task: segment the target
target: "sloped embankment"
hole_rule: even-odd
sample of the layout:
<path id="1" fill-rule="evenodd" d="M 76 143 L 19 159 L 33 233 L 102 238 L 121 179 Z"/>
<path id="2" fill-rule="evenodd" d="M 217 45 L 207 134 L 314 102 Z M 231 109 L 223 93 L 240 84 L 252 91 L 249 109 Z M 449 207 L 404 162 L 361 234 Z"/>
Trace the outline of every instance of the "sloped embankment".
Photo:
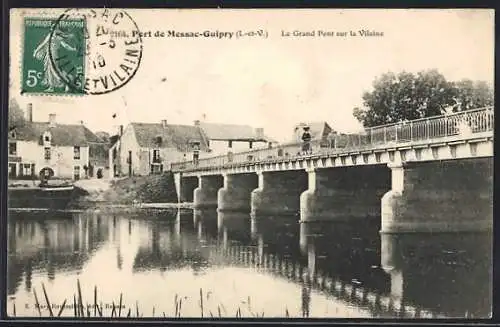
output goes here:
<path id="1" fill-rule="evenodd" d="M 142 176 L 136 176 L 119 180 L 111 181 L 110 187 L 102 194 L 102 200 L 117 204 L 131 204 L 135 202 L 150 203 L 177 203 L 177 195 L 172 172 L 166 172 L 160 175 Z"/>

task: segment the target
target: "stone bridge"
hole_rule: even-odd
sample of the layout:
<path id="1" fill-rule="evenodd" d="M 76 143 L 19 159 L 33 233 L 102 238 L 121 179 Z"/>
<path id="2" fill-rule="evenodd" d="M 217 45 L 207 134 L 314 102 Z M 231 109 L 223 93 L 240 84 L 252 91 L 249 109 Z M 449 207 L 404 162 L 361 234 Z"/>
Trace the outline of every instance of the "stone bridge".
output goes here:
<path id="1" fill-rule="evenodd" d="M 172 164 L 171 168 L 174 173 L 179 202 L 193 202 L 196 209 L 216 208 L 220 211 L 232 211 L 249 212 L 254 216 L 285 215 L 298 216 L 301 223 L 324 221 L 345 222 L 382 218 L 381 229 L 383 233 L 418 232 L 487 231 L 492 229 L 493 177 L 493 146 L 494 108 L 488 107 L 462 112 L 370 128 L 359 134 L 339 135 L 329 145 L 312 141 L 312 150 L 307 153 L 301 153 L 301 144 L 285 144 L 275 147 L 217 156 L 201 159 L 197 162 L 183 162 Z"/>

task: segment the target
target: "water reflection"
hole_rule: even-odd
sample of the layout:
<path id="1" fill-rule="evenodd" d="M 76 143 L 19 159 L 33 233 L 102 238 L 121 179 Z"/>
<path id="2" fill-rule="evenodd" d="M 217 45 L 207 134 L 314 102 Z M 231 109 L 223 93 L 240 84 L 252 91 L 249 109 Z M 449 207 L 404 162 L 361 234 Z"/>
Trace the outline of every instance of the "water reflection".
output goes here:
<path id="1" fill-rule="evenodd" d="M 217 212 L 213 210 L 152 211 L 132 214 L 68 213 L 56 217 L 42 214 L 12 213 L 9 218 L 8 260 L 8 294 L 16 299 L 18 314 L 37 315 L 33 307 L 33 289 L 44 283 L 54 302 L 60 303 L 65 299 L 72 301 L 77 277 L 81 282 L 85 298 L 93 298 L 93 287 L 97 284 L 103 301 L 116 301 L 122 292 L 125 303 L 140 303 L 147 316 L 149 308 L 156 307 L 156 312 L 174 312 L 172 298 L 184 294 L 183 316 L 200 316 L 199 288 L 207 294 L 206 307 L 213 313 L 224 307 L 228 316 L 245 307 L 248 315 L 282 316 L 307 317 L 361 317 L 430 316 L 437 314 L 452 316 L 484 316 L 489 314 L 491 303 L 491 236 L 479 235 L 379 235 L 377 223 L 344 223 L 300 224 L 292 217 L 252 217 L 246 214 Z"/>
<path id="2" fill-rule="evenodd" d="M 9 295 L 14 294 L 25 272 L 25 291 L 31 291 L 32 275 L 35 270 L 38 274 L 45 273 L 49 280 L 54 280 L 56 271 L 61 272 L 76 270 L 80 270 L 92 255 L 96 251 L 108 240 L 108 221 L 99 215 L 88 216 L 84 215 L 74 215 L 69 213 L 55 217 L 46 213 L 24 213 L 20 214 L 12 213 L 9 218 L 8 258 L 8 273 L 7 282 Z"/>
<path id="3" fill-rule="evenodd" d="M 248 245 L 251 240 L 250 225 L 251 225 L 250 218 L 250 214 L 234 212 L 229 213 L 223 212 L 218 212 L 217 217 L 218 229 L 219 235 L 224 235 L 223 238 L 233 240 L 242 244 Z"/>
<path id="4" fill-rule="evenodd" d="M 396 235 L 382 235 L 382 266 L 389 275 L 391 280 L 391 294 L 408 302 L 417 303 L 431 311 L 447 313 L 447 315 L 460 317 L 467 316 L 483 317 L 491 314 L 492 280 L 491 268 L 492 264 L 491 248 L 492 244 L 492 235 L 481 233 L 463 233 L 459 235 L 449 233 L 436 235 L 416 235 L 412 234 Z"/>

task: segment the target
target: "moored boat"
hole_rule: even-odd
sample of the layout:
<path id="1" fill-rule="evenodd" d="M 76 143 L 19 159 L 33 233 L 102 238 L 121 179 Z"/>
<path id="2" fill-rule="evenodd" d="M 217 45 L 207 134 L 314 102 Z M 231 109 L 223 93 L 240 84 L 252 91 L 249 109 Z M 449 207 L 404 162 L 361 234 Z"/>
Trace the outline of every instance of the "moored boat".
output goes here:
<path id="1" fill-rule="evenodd" d="M 9 209 L 20 208 L 36 208 L 59 209 L 65 209 L 73 198 L 74 197 L 75 189 L 74 185 L 67 183 L 57 185 L 44 184 L 36 185 L 9 185 L 8 190 L 8 199 Z"/>

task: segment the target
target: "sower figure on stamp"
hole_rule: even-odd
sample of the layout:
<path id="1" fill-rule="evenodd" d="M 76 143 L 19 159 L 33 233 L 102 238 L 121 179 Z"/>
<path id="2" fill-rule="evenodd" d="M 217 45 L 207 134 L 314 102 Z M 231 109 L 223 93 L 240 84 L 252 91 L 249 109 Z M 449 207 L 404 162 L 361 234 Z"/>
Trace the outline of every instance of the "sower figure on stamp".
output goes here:
<path id="1" fill-rule="evenodd" d="M 310 131 L 310 127 L 309 126 L 305 126 L 303 127 L 304 131 L 302 135 L 302 139 L 303 143 L 302 148 L 302 153 L 305 154 L 309 154 L 313 151 L 311 151 L 311 146 L 310 142 L 312 138 Z"/>
<path id="2" fill-rule="evenodd" d="M 60 30 L 55 30 L 51 38 L 51 33 L 49 33 L 33 52 L 33 57 L 43 62 L 44 68 L 44 76 L 42 80 L 42 85 L 45 85 L 49 87 L 44 91 L 52 91 L 56 88 L 64 87 L 66 92 L 70 88 L 61 79 L 58 75 L 51 61 L 50 54 L 51 48 L 50 50 L 51 44 L 54 48 L 52 49 L 57 53 L 62 46 L 69 51 L 76 51 L 76 48 L 67 43 L 66 40 L 72 38 L 72 35 Z"/>

